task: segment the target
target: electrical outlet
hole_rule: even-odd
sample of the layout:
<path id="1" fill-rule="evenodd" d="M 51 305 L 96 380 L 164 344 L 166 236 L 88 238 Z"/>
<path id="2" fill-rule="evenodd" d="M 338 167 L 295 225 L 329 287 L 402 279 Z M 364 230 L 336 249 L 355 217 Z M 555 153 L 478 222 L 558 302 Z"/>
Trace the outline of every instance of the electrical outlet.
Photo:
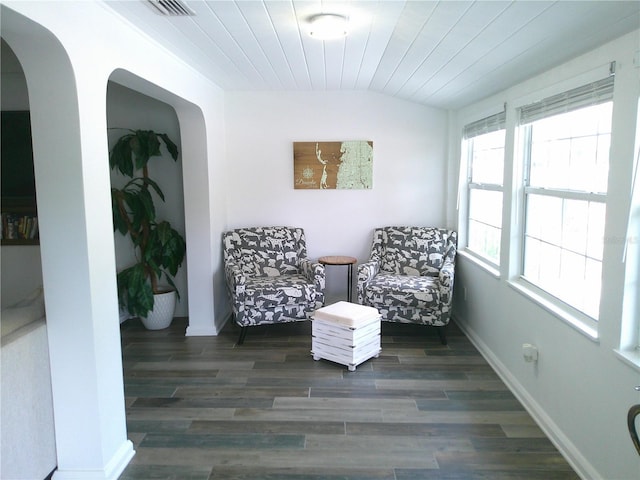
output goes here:
<path id="1" fill-rule="evenodd" d="M 538 358 L 538 350 L 536 346 L 528 343 L 522 344 L 522 349 L 524 360 L 528 363 L 537 362 Z"/>

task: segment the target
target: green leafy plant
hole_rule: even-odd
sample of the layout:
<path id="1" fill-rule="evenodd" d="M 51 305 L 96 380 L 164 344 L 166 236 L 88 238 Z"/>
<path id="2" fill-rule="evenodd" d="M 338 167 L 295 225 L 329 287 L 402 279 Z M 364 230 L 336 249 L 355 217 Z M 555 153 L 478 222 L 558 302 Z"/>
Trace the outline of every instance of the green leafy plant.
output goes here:
<path id="1" fill-rule="evenodd" d="M 122 188 L 111 188 L 114 231 L 118 231 L 123 235 L 129 235 L 135 249 L 136 263 L 118 273 L 117 278 L 119 302 L 132 316 L 145 317 L 154 307 L 154 294 L 163 293 L 159 288 L 159 281 L 163 276 L 170 286 L 177 291 L 172 277 L 175 276 L 185 257 L 186 245 L 184 238 L 166 221 L 157 220 L 152 191 L 164 202 L 164 195 L 158 184 L 148 177 L 148 162 L 153 157 L 161 157 L 161 140 L 175 162 L 178 156 L 177 145 L 165 134 L 147 130 L 130 130 L 117 140 L 110 154 L 110 167 L 131 178 Z"/>

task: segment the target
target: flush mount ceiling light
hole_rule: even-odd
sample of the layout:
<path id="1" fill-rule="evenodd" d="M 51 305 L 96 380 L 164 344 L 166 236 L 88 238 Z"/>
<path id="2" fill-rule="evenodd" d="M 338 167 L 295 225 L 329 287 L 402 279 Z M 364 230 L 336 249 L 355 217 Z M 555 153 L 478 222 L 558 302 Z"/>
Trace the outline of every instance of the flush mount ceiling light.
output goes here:
<path id="1" fill-rule="evenodd" d="M 348 19 L 344 16 L 336 14 L 318 14 L 308 18 L 309 28 L 309 33 L 313 38 L 317 38 L 323 40 L 336 39 L 346 36 L 348 32 Z"/>

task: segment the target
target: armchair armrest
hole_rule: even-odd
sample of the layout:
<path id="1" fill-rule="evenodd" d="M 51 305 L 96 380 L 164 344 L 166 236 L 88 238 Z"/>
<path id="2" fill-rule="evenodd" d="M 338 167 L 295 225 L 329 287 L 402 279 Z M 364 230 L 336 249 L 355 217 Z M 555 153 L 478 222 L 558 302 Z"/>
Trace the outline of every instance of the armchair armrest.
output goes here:
<path id="1" fill-rule="evenodd" d="M 237 305 L 243 305 L 244 301 L 246 284 L 246 278 L 239 265 L 232 261 L 227 261 L 225 264 L 225 274 L 229 291 L 232 301 L 234 311 L 237 313 Z"/>
<path id="2" fill-rule="evenodd" d="M 358 303 L 363 304 L 364 299 L 364 295 L 365 289 L 367 285 L 374 277 L 378 273 L 380 269 L 380 264 L 378 260 L 369 259 L 369 261 L 362 263 L 358 265 L 357 276 L 357 289 Z"/>
<path id="3" fill-rule="evenodd" d="M 380 269 L 380 265 L 379 261 L 375 260 L 369 260 L 369 261 L 362 263 L 358 265 L 358 282 L 368 282 L 378 273 Z"/>
<path id="4" fill-rule="evenodd" d="M 317 262 L 313 262 L 305 257 L 300 260 L 300 269 L 302 273 L 306 276 L 308 280 L 314 283 L 318 291 L 324 293 L 326 280 L 325 273 L 325 266 Z"/>
<path id="5" fill-rule="evenodd" d="M 454 282 L 454 261 L 445 261 L 443 266 L 439 273 L 438 279 L 439 281 L 439 287 L 443 304 L 447 305 L 451 305 L 452 299 L 452 294 Z"/>

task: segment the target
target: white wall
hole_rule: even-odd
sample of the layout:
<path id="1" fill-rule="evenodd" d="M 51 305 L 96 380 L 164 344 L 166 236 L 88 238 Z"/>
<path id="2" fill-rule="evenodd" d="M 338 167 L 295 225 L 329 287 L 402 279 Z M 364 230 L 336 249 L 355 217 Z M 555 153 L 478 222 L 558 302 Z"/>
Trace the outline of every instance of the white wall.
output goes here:
<path id="1" fill-rule="evenodd" d="M 397 224 L 445 225 L 444 207 L 447 185 L 445 158 L 447 135 L 446 112 L 368 92 L 340 92 L 260 93 L 235 92 L 226 94 L 225 115 L 228 149 L 228 178 L 232 179 L 225 218 L 229 219 L 228 228 L 253 225 L 284 224 L 305 227 L 310 258 L 333 254 L 353 255 L 363 262 L 368 255 L 372 229 L 377 226 Z M 372 190 L 339 190 L 326 191 L 293 190 L 292 142 L 315 140 L 372 140 L 374 144 L 374 185 Z M 107 98 L 108 126 L 154 128 L 179 138 L 180 129 L 173 107 L 110 81 Z M 161 184 L 169 201 L 159 209 L 167 208 L 168 218 L 180 231 L 184 231 L 181 157 L 176 164 L 169 160 L 159 168 Z M 335 296 L 343 295 L 346 290 L 346 275 L 341 267 L 328 267 L 328 294 Z M 177 315 L 188 315 L 188 295 L 185 264 L 176 278 L 182 299 L 177 308 Z M 117 268 L 125 266 L 131 258 L 126 241 L 118 233 L 115 237 Z M 218 280 L 218 324 L 226 314 L 226 293 Z M 8 295 L 7 300 L 28 293 L 32 282 L 28 282 L 14 295 Z M 40 271 L 20 277 L 37 279 L 36 285 L 42 282 Z M 213 250 L 219 252 L 219 237 L 213 236 Z M 3 268 L 24 263 L 21 259 L 3 264 Z M 38 247 L 10 247 L 14 254 L 20 253 L 19 248 L 32 250 Z M 109 138 L 112 144 L 118 133 L 110 132 Z"/>
<path id="2" fill-rule="evenodd" d="M 622 256 L 630 194 L 640 77 L 634 58 L 640 45 L 640 32 L 637 31 L 493 97 L 457 112 L 452 120 L 450 169 L 453 173 L 459 169 L 461 130 L 464 124 L 500 110 L 507 101 L 507 129 L 515 124 L 515 107 L 576 86 L 595 75 L 607 76 L 610 61 L 616 61 L 613 122 L 603 272 L 603 290 L 597 340 L 592 339 L 514 289 L 508 281 L 517 279 L 518 269 L 517 240 L 519 233 L 508 198 L 518 198 L 517 181 L 519 168 L 513 162 L 513 151 L 507 151 L 505 173 L 505 203 L 502 266 L 499 276 L 495 276 L 463 255 L 458 256 L 454 313 L 465 331 L 524 403 L 584 479 L 637 479 L 640 471 L 640 458 L 634 449 L 627 432 L 626 415 L 629 406 L 640 401 L 640 395 L 632 389 L 640 381 L 640 365 L 634 366 L 622 360 L 615 351 L 620 345 L 623 292 L 625 267 Z M 526 342 L 536 344 L 541 355 L 537 364 L 524 363 L 521 345 Z M 452 191 L 448 201 L 450 211 L 455 211 L 456 200 Z M 464 227 L 461 223 L 461 243 L 464 244 Z M 507 145 L 513 144 L 513 137 L 508 134 Z M 460 293 L 466 288 L 466 299 Z"/>
<path id="3" fill-rule="evenodd" d="M 174 108 L 167 104 L 110 81 L 107 92 L 107 122 L 109 129 L 109 145 L 110 151 L 118 138 L 129 132 L 120 129 L 136 129 L 153 130 L 159 133 L 166 133 L 173 142 L 180 146 L 180 128 Z M 153 157 L 149 163 L 149 177 L 158 183 L 165 196 L 164 202 L 154 194 L 157 219 L 169 221 L 176 230 L 185 235 L 182 164 L 182 156 L 180 147 L 178 160 L 174 162 L 163 144 L 161 147 L 162 157 Z M 129 237 L 115 232 L 116 267 L 119 271 L 135 262 L 134 251 Z M 186 261 L 173 279 L 181 298 L 176 305 L 175 316 L 188 316 L 188 298 Z M 111 173 L 112 185 L 121 187 L 131 179 L 112 169 Z"/>
<path id="4" fill-rule="evenodd" d="M 407 224 L 442 226 L 445 220 L 447 116 L 444 111 L 368 92 L 231 92 L 226 94 L 225 109 L 228 171 L 233 187 L 228 191 L 227 212 L 230 228 L 273 225 L 299 226 L 305 229 L 309 258 L 326 255 L 351 255 L 363 263 L 368 257 L 373 228 L 378 226 Z M 293 186 L 293 141 L 339 141 L 343 140 L 373 140 L 373 188 L 369 190 L 295 190 Z M 327 291 L 329 298 L 346 295 L 346 270 L 342 267 L 327 267 Z"/>

